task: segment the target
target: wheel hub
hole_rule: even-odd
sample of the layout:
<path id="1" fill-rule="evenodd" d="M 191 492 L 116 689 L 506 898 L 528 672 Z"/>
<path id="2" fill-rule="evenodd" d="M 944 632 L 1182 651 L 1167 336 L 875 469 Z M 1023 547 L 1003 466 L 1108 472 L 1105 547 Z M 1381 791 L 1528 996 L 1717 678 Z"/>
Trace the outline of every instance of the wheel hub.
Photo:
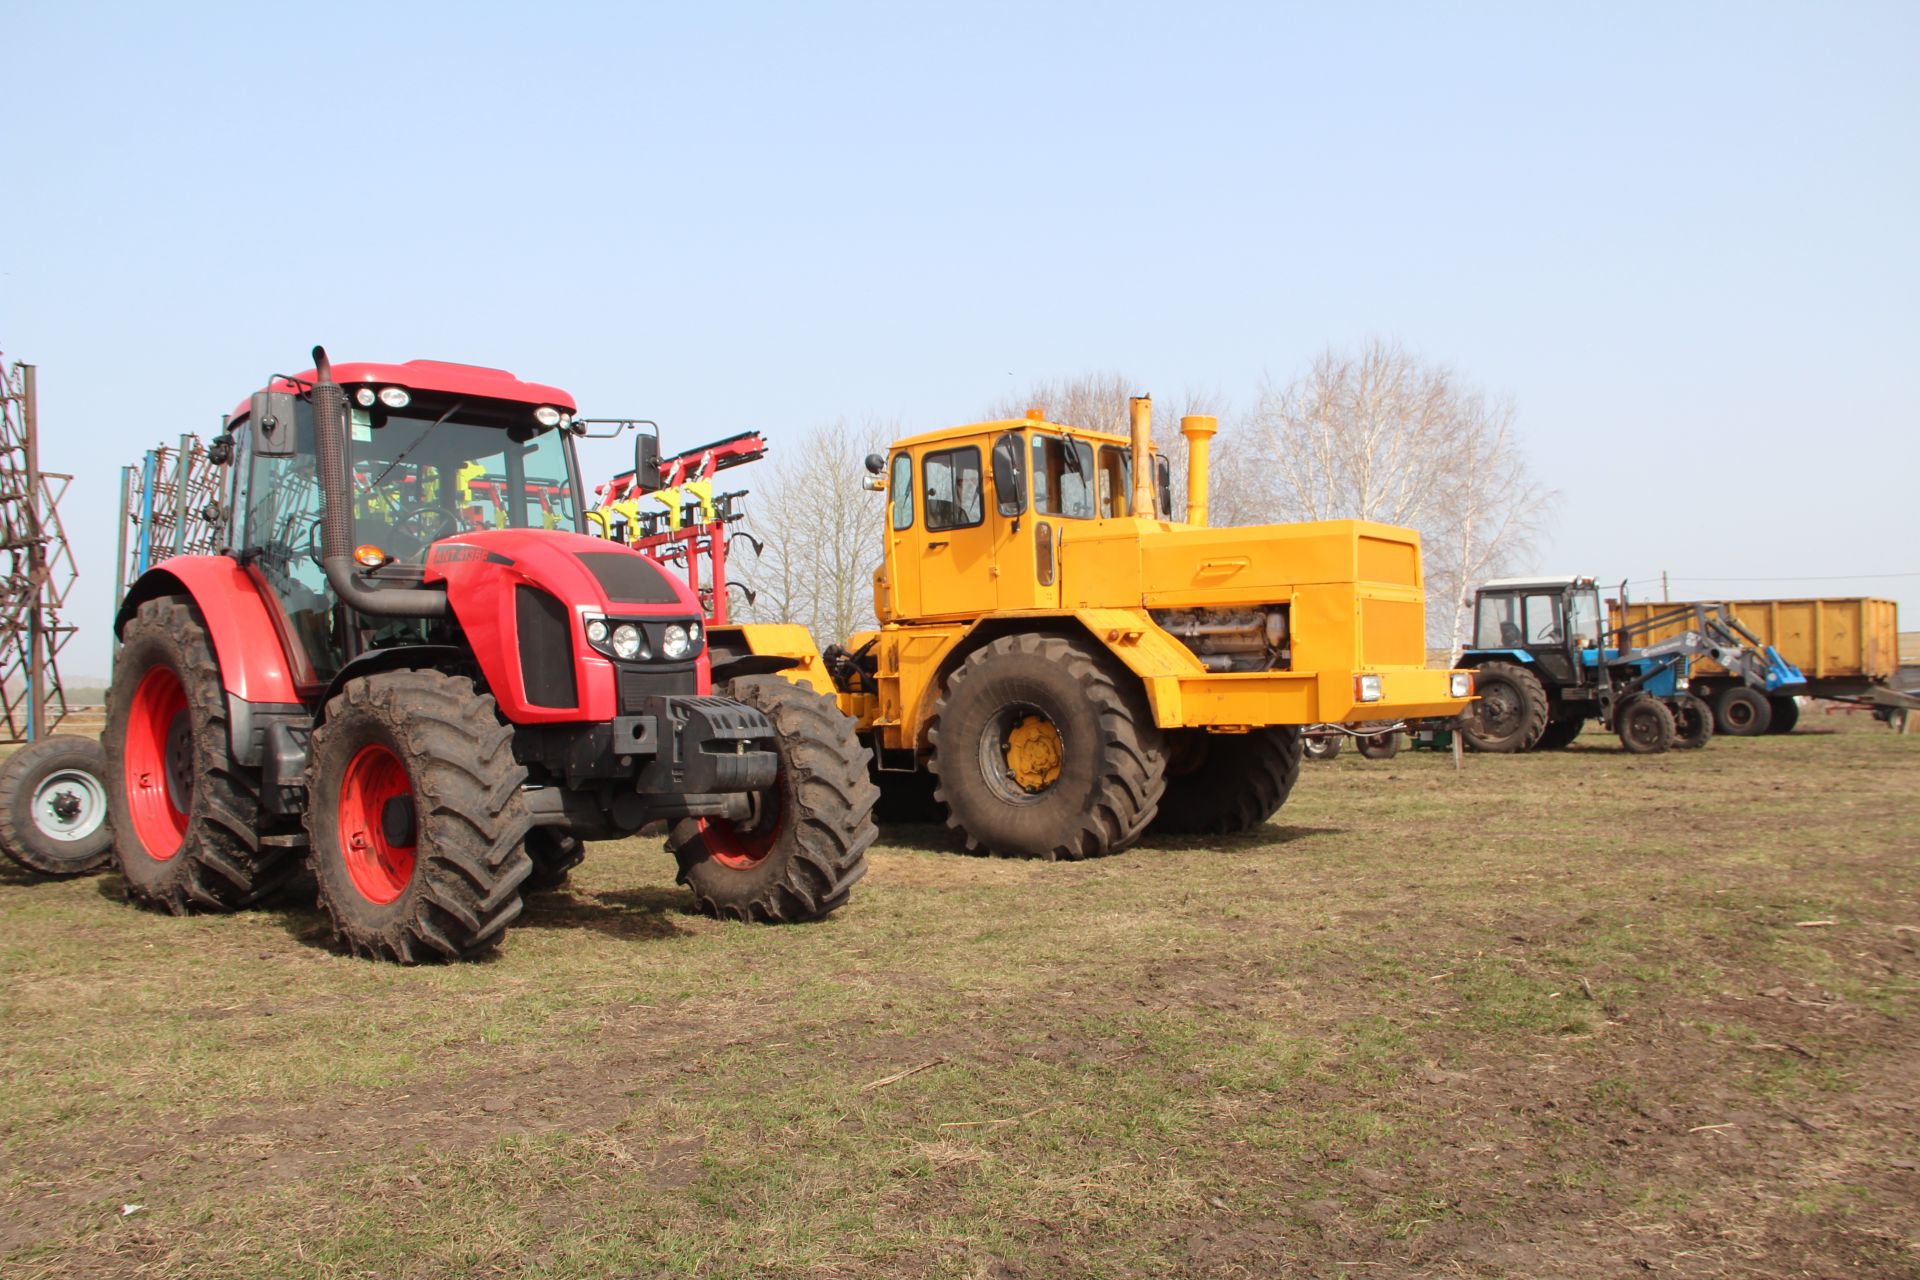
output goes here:
<path id="1" fill-rule="evenodd" d="M 382 905 L 393 902 L 404 892 L 414 873 L 417 851 L 417 820 L 410 777 L 399 755 L 383 745 L 371 744 L 360 749 L 349 762 L 342 779 L 338 808 L 338 826 L 345 865 L 354 887 L 369 901 Z"/>
<path id="2" fill-rule="evenodd" d="M 62 770 L 47 777 L 36 790 L 32 807 L 36 827 L 48 837 L 65 842 L 76 842 L 87 838 L 100 828 L 106 817 L 106 790 L 98 778 L 77 770 Z"/>
<path id="3" fill-rule="evenodd" d="M 1058 731 L 1052 723 L 1039 714 L 1029 714 L 1013 727 L 1006 740 L 1005 753 L 1008 778 L 1029 794 L 1044 791 L 1058 779 L 1061 770 L 1062 744 Z"/>

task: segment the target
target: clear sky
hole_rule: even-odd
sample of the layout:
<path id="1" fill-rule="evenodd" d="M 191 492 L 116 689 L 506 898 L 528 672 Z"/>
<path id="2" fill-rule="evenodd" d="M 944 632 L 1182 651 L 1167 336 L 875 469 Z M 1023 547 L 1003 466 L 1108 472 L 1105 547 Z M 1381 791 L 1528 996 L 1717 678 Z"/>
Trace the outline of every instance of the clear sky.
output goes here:
<path id="1" fill-rule="evenodd" d="M 1042 378 L 1114 368 L 1165 397 L 1205 387 L 1244 407 L 1264 377 L 1290 379 L 1320 347 L 1384 335 L 1516 401 L 1535 469 L 1565 497 L 1534 569 L 1647 579 L 1670 570 L 1677 594 L 1884 594 L 1920 628 L 1920 4 L 1126 5 L 25 5 L 0 14 L 8 67 L 0 83 L 0 350 L 40 365 L 46 465 L 79 476 L 65 513 L 82 569 L 69 675 L 105 672 L 119 466 L 188 429 L 205 434 L 270 372 L 304 368 L 315 341 L 339 358 L 469 360 L 571 388 L 587 412 L 654 416 L 684 445 L 754 426 L 779 441 L 827 419 L 876 415 L 919 429 L 974 417 L 990 400 Z"/>

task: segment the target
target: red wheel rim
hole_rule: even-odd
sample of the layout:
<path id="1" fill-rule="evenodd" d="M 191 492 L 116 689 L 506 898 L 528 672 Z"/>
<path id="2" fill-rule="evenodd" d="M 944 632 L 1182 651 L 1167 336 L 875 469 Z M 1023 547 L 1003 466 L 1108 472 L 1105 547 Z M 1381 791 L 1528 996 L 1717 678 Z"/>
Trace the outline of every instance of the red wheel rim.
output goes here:
<path id="1" fill-rule="evenodd" d="M 411 812 L 405 814 L 404 828 L 409 828 L 405 844 L 389 837 L 390 805 L 413 805 L 412 787 L 405 767 L 394 751 L 377 744 L 361 748 L 349 762 L 342 781 L 338 810 L 338 827 L 345 867 L 356 889 L 372 903 L 387 904 L 399 897 L 412 877 L 416 861 L 417 835 L 410 830 L 417 822 Z"/>
<path id="2" fill-rule="evenodd" d="M 145 673 L 136 689 L 129 712 L 124 754 L 126 799 L 135 834 L 147 855 L 159 861 L 170 860 L 180 849 L 186 832 L 192 785 L 191 728 L 184 688 L 174 670 L 158 665 Z"/>
<path id="3" fill-rule="evenodd" d="M 784 807 L 780 802 L 776 790 L 759 796 L 763 804 L 775 806 L 772 813 L 763 812 L 758 819 L 747 824 L 739 824 L 727 819 L 700 819 L 705 845 L 711 857 L 722 865 L 735 870 L 750 870 L 764 861 L 777 844 L 784 826 Z"/>

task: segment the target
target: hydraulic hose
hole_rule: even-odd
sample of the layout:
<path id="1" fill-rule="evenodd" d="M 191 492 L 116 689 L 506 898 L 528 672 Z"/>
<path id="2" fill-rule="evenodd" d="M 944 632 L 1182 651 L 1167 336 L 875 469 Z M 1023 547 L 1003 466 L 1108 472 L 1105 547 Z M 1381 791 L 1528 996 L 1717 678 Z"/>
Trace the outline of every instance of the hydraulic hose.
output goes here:
<path id="1" fill-rule="evenodd" d="M 346 454 L 345 391 L 332 380 L 330 363 L 323 347 L 313 349 L 317 379 L 311 394 L 315 423 L 315 453 L 324 502 L 321 564 L 326 577 L 343 602 L 363 614 L 382 617 L 445 618 L 451 610 L 445 592 L 425 587 L 373 588 L 356 576 L 353 554 L 352 499 Z"/>

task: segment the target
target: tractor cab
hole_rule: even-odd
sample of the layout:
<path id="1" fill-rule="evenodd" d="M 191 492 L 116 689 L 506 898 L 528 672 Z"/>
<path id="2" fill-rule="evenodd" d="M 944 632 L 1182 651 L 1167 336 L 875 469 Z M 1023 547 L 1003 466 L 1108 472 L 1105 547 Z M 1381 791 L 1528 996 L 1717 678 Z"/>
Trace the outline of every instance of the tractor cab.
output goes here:
<path id="1" fill-rule="evenodd" d="M 1505 654 L 1543 669 L 1556 682 L 1577 685 L 1592 683 L 1603 633 L 1603 616 L 1596 581 L 1590 577 L 1569 577 L 1499 579 L 1486 583 L 1476 596 L 1474 642 L 1469 652 L 1484 657 Z"/>

